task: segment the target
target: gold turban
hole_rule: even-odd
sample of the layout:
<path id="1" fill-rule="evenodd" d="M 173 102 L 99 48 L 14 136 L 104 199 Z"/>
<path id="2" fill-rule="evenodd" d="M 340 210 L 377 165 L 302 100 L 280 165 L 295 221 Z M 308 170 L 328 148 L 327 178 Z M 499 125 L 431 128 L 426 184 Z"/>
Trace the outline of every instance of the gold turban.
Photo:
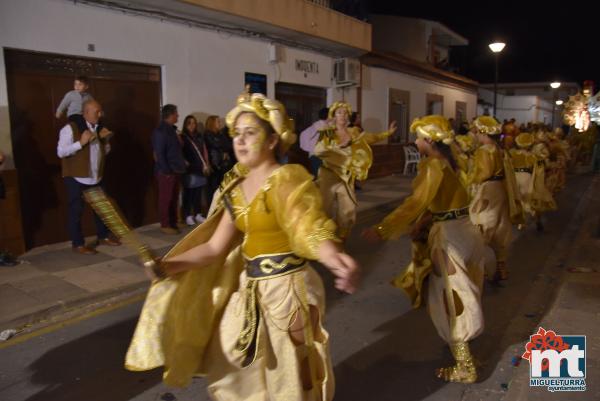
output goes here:
<path id="1" fill-rule="evenodd" d="M 531 133 L 525 132 L 523 132 L 516 136 L 516 137 L 515 141 L 518 147 L 523 148 L 527 148 L 533 145 L 534 143 L 534 137 Z"/>
<path id="2" fill-rule="evenodd" d="M 454 139 L 454 132 L 451 127 L 449 121 L 444 117 L 440 115 L 428 115 L 421 118 L 418 118 L 413 121 L 410 127 L 410 131 L 416 133 L 418 137 L 431 139 L 433 141 L 438 142 L 442 142 L 447 145 L 451 144 Z"/>
<path id="3" fill-rule="evenodd" d="M 261 119 L 269 123 L 273 128 L 279 137 L 281 150 L 284 154 L 288 150 L 290 146 L 296 142 L 297 136 L 294 132 L 294 124 L 292 119 L 288 117 L 285 108 L 280 102 L 270 99 L 259 93 L 251 94 L 246 92 L 237 97 L 237 104 L 226 116 L 225 120 L 231 136 L 234 130 L 234 124 L 236 120 L 241 113 L 248 112 L 253 113 Z"/>
<path id="4" fill-rule="evenodd" d="M 477 133 L 488 135 L 496 135 L 501 133 L 502 126 L 494 117 L 488 116 L 482 116 L 477 117 L 474 121 L 472 125 L 477 131 Z"/>
<path id="5" fill-rule="evenodd" d="M 340 108 L 345 108 L 348 114 L 348 117 L 350 117 L 352 113 L 352 109 L 349 103 L 348 103 L 341 101 L 336 101 L 329 107 L 328 116 L 329 119 L 333 119 L 335 114 L 335 111 Z"/>

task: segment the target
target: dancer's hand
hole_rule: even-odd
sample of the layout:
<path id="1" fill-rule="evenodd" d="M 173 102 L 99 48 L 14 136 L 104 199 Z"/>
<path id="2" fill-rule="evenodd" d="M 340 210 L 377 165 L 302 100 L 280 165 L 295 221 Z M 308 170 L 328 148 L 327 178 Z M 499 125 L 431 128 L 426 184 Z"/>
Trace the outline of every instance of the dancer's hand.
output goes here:
<path id="1" fill-rule="evenodd" d="M 152 281 L 160 280 L 166 277 L 167 275 L 164 264 L 162 261 L 162 258 L 157 257 L 152 261 L 144 262 L 143 264 L 145 273 L 148 278 Z"/>
<path id="2" fill-rule="evenodd" d="M 395 120 L 391 122 L 389 126 L 388 131 L 392 136 L 394 133 L 397 129 L 397 124 Z"/>
<path id="3" fill-rule="evenodd" d="M 338 249 L 337 245 L 332 241 L 327 240 L 322 243 L 319 250 L 319 262 L 326 266 L 332 273 L 335 277 L 335 287 L 340 290 L 351 294 L 355 292 L 358 286 L 360 275 L 360 270 L 358 264 L 352 257 Z"/>
<path id="4" fill-rule="evenodd" d="M 381 242 L 383 239 L 374 227 L 368 227 L 363 230 L 361 234 L 361 237 L 365 239 L 370 243 L 373 244 Z"/>

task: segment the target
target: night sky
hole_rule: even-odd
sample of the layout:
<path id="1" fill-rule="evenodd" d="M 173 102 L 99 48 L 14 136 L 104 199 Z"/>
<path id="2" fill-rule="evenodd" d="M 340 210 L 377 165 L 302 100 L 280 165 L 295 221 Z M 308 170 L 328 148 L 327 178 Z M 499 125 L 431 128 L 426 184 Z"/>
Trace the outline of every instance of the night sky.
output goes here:
<path id="1" fill-rule="evenodd" d="M 585 80 L 594 80 L 596 92 L 600 84 L 600 64 L 591 60 L 597 59 L 600 25 L 594 21 L 594 10 L 574 3 L 570 10 L 563 1 L 561 5 L 553 5 L 549 2 L 539 4 L 528 11 L 522 5 L 512 6 L 508 3 L 471 3 L 463 6 L 458 2 L 448 2 L 445 9 L 436 4 L 424 2 L 420 10 L 417 5 L 398 1 L 368 0 L 369 12 L 375 13 L 431 19 L 442 23 L 469 40 L 469 46 L 454 49 L 451 54 L 451 63 L 459 67 L 462 74 L 481 83 L 493 83 L 494 74 L 493 54 L 486 45 L 495 41 L 504 41 L 507 45 L 500 55 L 499 62 L 499 82 L 538 82 L 549 81 L 576 82 L 580 84 Z M 461 6 L 465 11 L 460 14 Z M 499 6 L 500 10 L 492 10 Z"/>

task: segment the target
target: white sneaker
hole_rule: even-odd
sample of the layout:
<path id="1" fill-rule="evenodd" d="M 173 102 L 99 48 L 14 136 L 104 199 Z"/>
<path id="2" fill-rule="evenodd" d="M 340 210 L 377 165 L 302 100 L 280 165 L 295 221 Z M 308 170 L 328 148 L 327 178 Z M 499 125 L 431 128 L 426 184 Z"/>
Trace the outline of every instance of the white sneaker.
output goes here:
<path id="1" fill-rule="evenodd" d="M 196 223 L 193 216 L 187 216 L 186 219 L 186 224 L 189 226 L 194 226 Z"/>
<path id="2" fill-rule="evenodd" d="M 199 224 L 203 223 L 206 219 L 200 214 L 197 214 L 195 217 L 195 221 Z"/>

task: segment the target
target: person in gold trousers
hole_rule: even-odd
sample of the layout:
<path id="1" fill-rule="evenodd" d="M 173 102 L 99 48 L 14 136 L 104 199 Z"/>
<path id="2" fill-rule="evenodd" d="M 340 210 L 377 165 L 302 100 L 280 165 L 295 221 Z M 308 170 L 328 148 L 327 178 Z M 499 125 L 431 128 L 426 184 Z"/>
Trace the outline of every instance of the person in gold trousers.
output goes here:
<path id="1" fill-rule="evenodd" d="M 546 132 L 542 129 L 534 132 L 534 144 L 532 147 L 532 152 L 536 158 L 536 162 L 534 174 L 534 188 L 532 200 L 532 207 L 535 211 L 536 229 L 541 232 L 544 231 L 544 225 L 542 219 L 542 214 L 548 211 L 556 210 L 557 206 L 549 184 L 548 176 L 549 172 L 549 167 L 552 163 L 550 160 L 550 151 L 548 145 L 549 138 Z"/>
<path id="2" fill-rule="evenodd" d="M 469 213 L 472 223 L 479 227 L 487 244 L 493 249 L 496 257 L 496 271 L 493 276 L 494 281 L 505 280 L 509 277 L 506 265 L 507 250 L 512 236 L 512 224 L 523 224 L 522 208 L 511 158 L 500 146 L 500 139 L 501 125 L 495 118 L 488 116 L 479 116 L 474 120 L 473 124 L 480 146 L 475 152 L 471 171 L 467 182 L 474 186 L 474 196 L 471 202 Z"/>
<path id="3" fill-rule="evenodd" d="M 417 133 L 416 145 L 424 158 L 419 162 L 417 175 L 412 184 L 413 192 L 401 205 L 378 224 L 364 231 L 362 236 L 371 241 L 395 239 L 412 230 L 413 244 L 413 262 L 396 283 L 410 295 L 416 307 L 420 302 L 421 287 L 426 276 L 428 280 L 428 310 L 439 335 L 447 342 L 456 361 L 454 366 L 438 369 L 436 373 L 439 378 L 453 382 L 474 383 L 477 379 L 477 372 L 468 342 L 480 334 L 484 327 L 481 299 L 485 261 L 485 244 L 479 231 L 469 220 L 469 197 L 458 176 L 458 169 L 450 148 L 454 135 L 449 123 L 443 116 L 432 115 L 414 120 L 410 130 Z M 426 228 L 429 232 L 426 241 L 420 245 L 418 239 Z"/>
<path id="4" fill-rule="evenodd" d="M 527 132 L 523 132 L 515 137 L 514 142 L 517 146 L 510 149 L 509 153 L 512 159 L 517 185 L 523 208 L 523 212 L 527 215 L 534 215 L 534 211 L 532 204 L 534 185 L 534 170 L 537 160 L 536 156 L 530 151 L 534 143 L 534 138 L 532 134 Z"/>
<path id="5" fill-rule="evenodd" d="M 309 173 L 299 165 L 280 165 L 276 159 L 278 151 L 285 151 L 296 139 L 283 105 L 260 94 L 240 95 L 237 105 L 226 117 L 238 163 L 224 178 L 208 219 L 175 246 L 159 264 L 167 279 L 155 281 L 150 289 L 126 358 L 126 367 L 131 370 L 145 370 L 165 365 L 164 381 L 169 385 L 185 386 L 195 374 L 207 375 L 209 395 L 215 400 L 275 401 L 331 401 L 334 394 L 334 381 L 329 350 L 328 334 L 322 326 L 325 296 L 321 278 L 310 265 L 309 260 L 318 260 L 334 274 L 336 288 L 351 293 L 356 289 L 358 270 L 356 262 L 341 250 L 335 235 L 335 223 L 323 212 L 320 194 Z"/>
<path id="6" fill-rule="evenodd" d="M 357 202 L 355 192 L 355 180 L 365 180 L 373 161 L 372 151 L 369 145 L 385 139 L 394 133 L 397 127 L 394 120 L 390 125 L 388 131 L 376 134 L 361 131 L 359 127 L 349 127 L 349 117 L 352 113 L 350 105 L 344 102 L 334 102 L 329 109 L 329 119 L 334 125 L 319 131 L 319 138 L 313 153 L 324 161 L 319 170 L 317 183 L 320 189 L 325 210 L 336 221 L 340 238 L 344 240 L 348 237 L 356 219 L 356 212 Z"/>

